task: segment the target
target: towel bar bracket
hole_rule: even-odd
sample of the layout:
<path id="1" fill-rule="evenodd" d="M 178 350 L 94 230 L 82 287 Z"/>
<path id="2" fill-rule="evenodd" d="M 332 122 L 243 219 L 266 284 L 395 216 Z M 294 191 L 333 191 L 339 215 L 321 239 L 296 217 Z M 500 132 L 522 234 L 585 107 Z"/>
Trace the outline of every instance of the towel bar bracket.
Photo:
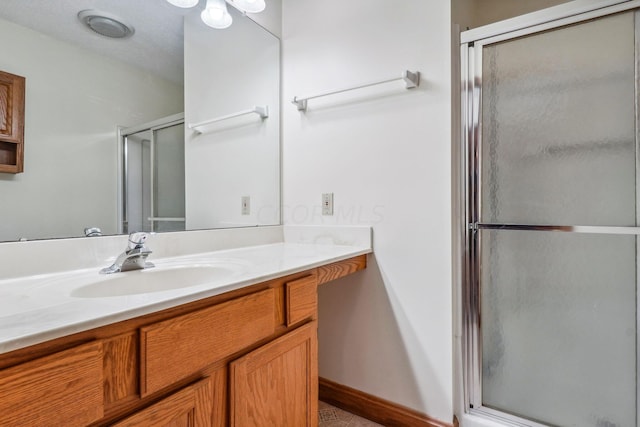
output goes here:
<path id="1" fill-rule="evenodd" d="M 412 89 L 418 87 L 420 83 L 420 72 L 412 72 L 406 69 L 403 73 L 402 77 L 405 83 L 406 87 L 406 89 Z"/>
<path id="2" fill-rule="evenodd" d="M 307 99 L 297 99 L 297 97 L 294 97 L 292 101 L 293 104 L 296 105 L 298 111 L 306 111 L 307 107 Z"/>

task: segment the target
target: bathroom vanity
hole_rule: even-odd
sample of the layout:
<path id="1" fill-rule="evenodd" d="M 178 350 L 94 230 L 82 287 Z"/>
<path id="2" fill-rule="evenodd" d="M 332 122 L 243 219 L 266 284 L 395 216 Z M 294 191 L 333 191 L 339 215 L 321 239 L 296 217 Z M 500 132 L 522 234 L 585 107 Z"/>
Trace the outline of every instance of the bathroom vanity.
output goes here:
<path id="1" fill-rule="evenodd" d="M 216 290 L 203 285 L 190 289 L 162 291 L 146 295 L 86 296 L 72 298 L 89 309 L 94 301 L 109 299 L 119 301 L 126 320 L 112 322 L 113 316 L 101 316 L 98 307 L 86 325 L 99 326 L 69 334 L 70 326 L 52 327 L 43 334 L 32 333 L 22 342 L 31 344 L 22 347 L 19 340 L 11 341 L 0 356 L 0 425 L 54 425 L 77 426 L 93 425 L 242 426 L 317 426 L 318 377 L 317 356 L 317 286 L 364 269 L 368 250 L 341 248 L 338 262 L 327 246 L 280 244 L 235 250 L 235 256 L 263 260 L 262 274 L 255 268 L 231 279 L 222 279 Z M 163 294 L 173 297 L 171 307 L 158 309 Z M 277 254 L 306 260 L 293 262 L 299 267 L 291 268 L 290 260 L 277 260 Z M 280 274 L 268 266 L 276 264 L 281 264 Z M 153 304 L 140 304 L 146 298 L 155 299 Z M 38 309 L 29 314 L 38 322 Z M 160 260 L 157 272 L 167 268 Z M 317 256 L 318 248 L 328 256 Z M 175 298 L 176 292 L 187 297 Z"/>

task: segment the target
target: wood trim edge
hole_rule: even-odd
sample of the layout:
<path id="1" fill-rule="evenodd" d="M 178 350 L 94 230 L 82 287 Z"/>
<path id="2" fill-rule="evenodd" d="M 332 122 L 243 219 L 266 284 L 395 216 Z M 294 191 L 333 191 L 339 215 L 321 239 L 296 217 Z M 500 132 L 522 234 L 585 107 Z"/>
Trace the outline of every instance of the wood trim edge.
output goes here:
<path id="1" fill-rule="evenodd" d="M 317 267 L 318 286 L 320 285 L 346 276 L 365 269 L 367 265 L 367 255 L 363 254 L 351 258 Z"/>
<path id="2" fill-rule="evenodd" d="M 414 410 L 332 381 L 324 378 L 319 378 L 319 394 L 320 400 L 328 403 L 357 415 L 388 427 L 404 427 L 408 426 L 417 427 L 453 427 L 453 424 L 440 421 Z"/>

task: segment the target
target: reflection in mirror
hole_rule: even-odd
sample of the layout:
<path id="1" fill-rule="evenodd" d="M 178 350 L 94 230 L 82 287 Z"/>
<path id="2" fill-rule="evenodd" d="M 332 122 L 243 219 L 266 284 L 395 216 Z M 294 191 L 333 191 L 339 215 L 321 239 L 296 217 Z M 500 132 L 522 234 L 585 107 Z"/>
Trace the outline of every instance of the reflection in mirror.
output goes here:
<path id="1" fill-rule="evenodd" d="M 273 224 L 279 224 L 279 40 L 247 17 L 233 10 L 234 24 L 226 30 L 214 30 L 197 21 L 205 2 L 190 10 L 178 9 L 165 1 L 153 0 L 120 1 L 114 0 L 77 0 L 70 2 L 4 0 L 0 12 L 0 39 L 6 40 L 0 60 L 0 70 L 26 77 L 25 172 L 17 175 L 0 174 L 0 241 L 84 236 L 84 228 L 99 227 L 104 235 L 120 233 L 140 228 L 154 231 Z M 121 16 L 136 29 L 132 38 L 106 39 L 81 26 L 76 16 L 80 9 L 98 9 Z M 130 178 L 138 173 L 137 187 L 123 189 L 124 153 L 117 130 L 133 128 L 183 113 L 185 124 L 166 130 L 148 130 L 148 137 L 129 135 L 128 162 L 136 161 L 137 170 L 129 169 Z M 262 104 L 270 106 L 270 118 L 253 120 L 246 117 L 219 124 L 200 136 L 186 125 L 236 111 L 241 103 L 243 109 Z M 251 214 L 241 215 L 241 196 L 251 196 Z M 184 26 L 194 35 L 209 31 L 185 46 L 183 39 Z M 163 141 L 181 132 L 185 143 L 181 147 Z M 131 213 L 123 214 L 124 205 L 138 211 L 134 226 Z M 183 73 L 183 48 L 192 53 L 185 60 Z M 258 68 L 260 79 L 247 80 Z"/>
<path id="2" fill-rule="evenodd" d="M 126 233 L 136 231 L 154 232 L 163 231 L 185 231 L 185 218 L 184 121 L 183 115 L 179 114 L 155 121 L 151 123 L 121 130 L 123 162 L 122 187 L 122 207 L 121 232 Z"/>
<path id="3" fill-rule="evenodd" d="M 268 117 L 263 118 L 258 114 L 248 114 L 217 121 L 202 128 L 202 133 L 187 130 L 185 143 L 186 225 L 189 229 L 236 227 L 279 224 L 280 168 L 273 165 L 279 165 L 280 157 L 279 143 L 280 133 L 279 40 L 229 6 L 234 23 L 226 30 L 213 30 L 204 24 L 198 15 L 190 15 L 185 18 L 185 121 L 186 126 L 232 116 L 259 106 L 268 108 Z M 249 197 L 248 212 L 242 209 L 242 197 Z"/>

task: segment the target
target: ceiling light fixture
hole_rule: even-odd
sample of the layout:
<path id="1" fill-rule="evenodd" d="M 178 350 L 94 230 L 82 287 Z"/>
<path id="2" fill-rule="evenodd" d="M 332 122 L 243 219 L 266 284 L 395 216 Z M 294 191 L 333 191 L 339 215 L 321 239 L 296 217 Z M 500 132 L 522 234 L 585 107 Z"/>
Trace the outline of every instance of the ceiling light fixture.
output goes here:
<path id="1" fill-rule="evenodd" d="M 79 20 L 87 27 L 96 33 L 109 38 L 126 38 L 132 36 L 136 30 L 130 24 L 124 23 L 123 19 L 116 15 L 109 13 L 96 10 L 82 10 L 77 15 Z"/>
<path id="2" fill-rule="evenodd" d="M 195 6 L 198 4 L 199 0 L 167 0 L 169 3 L 177 7 L 184 8 L 190 8 Z"/>
<path id="3" fill-rule="evenodd" d="M 207 0 L 205 9 L 202 11 L 201 16 L 202 21 L 207 25 L 213 28 L 219 29 L 223 29 L 228 27 L 232 24 L 233 20 L 228 11 L 225 0 Z"/>
<path id="4" fill-rule="evenodd" d="M 204 23 L 212 28 L 221 29 L 227 28 L 232 24 L 233 20 L 227 9 L 227 3 L 231 5 L 243 13 L 258 13 L 263 11 L 266 7 L 265 0 L 207 0 L 205 9 L 201 12 L 201 18 Z M 171 4 L 178 7 L 185 8 L 193 7 L 197 5 L 200 0 L 166 0 Z"/>

